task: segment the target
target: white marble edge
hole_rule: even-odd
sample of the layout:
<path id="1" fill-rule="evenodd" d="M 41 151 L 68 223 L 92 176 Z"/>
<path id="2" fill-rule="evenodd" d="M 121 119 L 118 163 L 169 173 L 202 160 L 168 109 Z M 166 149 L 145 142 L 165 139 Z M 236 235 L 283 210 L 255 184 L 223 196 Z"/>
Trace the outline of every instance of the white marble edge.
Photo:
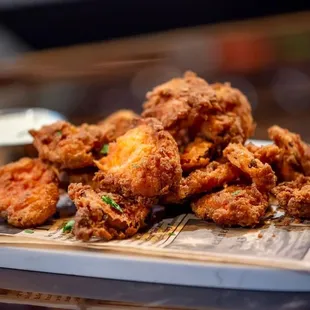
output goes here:
<path id="1" fill-rule="evenodd" d="M 191 262 L 183 260 L 176 260 L 164 258 L 155 258 L 105 253 L 106 254 L 83 251 L 67 252 L 55 250 L 33 249 L 23 249 L 10 246 L 0 246 L 0 267 L 23 270 L 100 278 L 144 282 L 177 285 L 234 289 L 278 291 L 310 292 L 310 273 L 278 269 L 252 267 L 229 264 L 222 264 L 198 262 Z"/>

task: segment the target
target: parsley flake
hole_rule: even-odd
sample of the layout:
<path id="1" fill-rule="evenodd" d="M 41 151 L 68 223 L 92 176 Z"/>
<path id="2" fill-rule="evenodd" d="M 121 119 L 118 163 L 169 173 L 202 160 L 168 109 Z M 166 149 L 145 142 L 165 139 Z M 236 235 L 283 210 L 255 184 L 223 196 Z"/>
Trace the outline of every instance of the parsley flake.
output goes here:
<path id="1" fill-rule="evenodd" d="M 175 236 L 175 233 L 172 232 L 172 233 L 167 234 L 170 236 Z"/>
<path id="2" fill-rule="evenodd" d="M 26 233 L 31 234 L 35 233 L 34 232 L 34 231 L 30 229 L 27 229 L 23 231 Z"/>
<path id="3" fill-rule="evenodd" d="M 101 154 L 106 155 L 108 154 L 109 149 L 109 145 L 108 144 L 104 144 L 101 150 L 100 151 Z"/>
<path id="4" fill-rule="evenodd" d="M 233 191 L 232 195 L 235 196 L 239 194 L 240 192 L 241 194 L 241 190 L 238 190 L 234 192 Z"/>
<path id="5" fill-rule="evenodd" d="M 63 228 L 63 233 L 67 232 L 71 232 L 75 223 L 75 221 L 73 220 L 71 220 L 67 222 Z"/>
<path id="6" fill-rule="evenodd" d="M 62 135 L 62 131 L 61 130 L 57 130 L 59 131 L 56 131 L 56 134 L 60 136 Z"/>
<path id="7" fill-rule="evenodd" d="M 123 213 L 123 209 L 111 198 L 108 196 L 102 196 L 101 198 L 104 202 L 108 204 L 115 209 L 120 212 Z"/>

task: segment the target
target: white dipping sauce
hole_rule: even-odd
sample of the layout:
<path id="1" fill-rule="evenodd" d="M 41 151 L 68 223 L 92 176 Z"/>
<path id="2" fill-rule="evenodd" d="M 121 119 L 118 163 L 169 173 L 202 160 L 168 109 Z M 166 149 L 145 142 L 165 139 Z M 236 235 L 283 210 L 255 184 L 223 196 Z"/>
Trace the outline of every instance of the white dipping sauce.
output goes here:
<path id="1" fill-rule="evenodd" d="M 0 109 L 0 146 L 23 145 L 32 143 L 33 139 L 28 132 L 31 129 L 40 129 L 44 125 L 48 125 L 56 121 L 66 119 L 62 115 L 56 112 L 50 110 L 38 108 L 33 108 L 31 109 L 8 109 L 1 111 Z"/>

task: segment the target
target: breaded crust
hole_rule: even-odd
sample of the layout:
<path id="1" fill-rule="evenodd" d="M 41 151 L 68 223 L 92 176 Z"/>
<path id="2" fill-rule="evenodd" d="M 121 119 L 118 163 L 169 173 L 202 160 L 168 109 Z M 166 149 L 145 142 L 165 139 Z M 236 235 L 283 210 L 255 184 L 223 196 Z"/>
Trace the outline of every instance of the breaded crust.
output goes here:
<path id="1" fill-rule="evenodd" d="M 74 126 L 67 122 L 59 121 L 50 125 L 44 126 L 39 130 L 30 130 L 30 134 L 33 136 L 34 140 L 33 144 L 38 151 L 39 156 L 42 160 L 46 160 L 52 163 L 61 169 L 77 169 L 95 165 L 92 160 L 96 159 L 94 155 L 98 153 L 106 141 L 104 135 L 99 127 L 92 125 L 84 124 L 78 127 Z"/>
<path id="2" fill-rule="evenodd" d="M 282 155 L 281 151 L 279 147 L 273 144 L 264 146 L 257 146 L 251 143 L 250 143 L 246 145 L 246 147 L 250 152 L 254 154 L 255 158 L 259 159 L 262 163 L 268 163 L 269 165 L 273 165 L 279 161 Z"/>
<path id="3" fill-rule="evenodd" d="M 189 172 L 193 170 L 205 167 L 209 164 L 212 159 L 213 155 L 215 152 L 215 147 L 213 143 L 204 140 L 200 138 L 196 138 L 193 142 L 187 145 L 182 153 L 180 154 L 181 164 L 183 172 Z"/>
<path id="4" fill-rule="evenodd" d="M 214 161 L 205 168 L 196 170 L 192 172 L 186 177 L 183 178 L 175 191 L 171 191 L 168 195 L 163 198 L 164 203 L 182 203 L 184 199 L 186 199 L 194 195 L 198 194 L 212 191 L 222 187 L 230 182 L 238 180 L 240 173 L 239 169 L 235 167 L 230 163 L 225 163 L 221 164 Z"/>
<path id="5" fill-rule="evenodd" d="M 190 141 L 189 135 L 191 130 L 203 121 L 204 116 L 211 111 L 219 110 L 221 108 L 216 101 L 215 93 L 207 82 L 192 72 L 186 72 L 182 78 L 175 78 L 163 84 L 156 87 L 151 91 L 147 93 L 146 97 L 147 101 L 144 103 L 143 108 L 142 117 L 154 117 L 160 120 L 166 130 L 168 130 L 175 139 L 179 146 L 186 144 Z"/>
<path id="6" fill-rule="evenodd" d="M 259 190 L 264 191 L 268 191 L 276 186 L 276 176 L 270 165 L 266 163 L 264 164 L 258 159 L 244 146 L 240 144 L 234 144 L 230 143 L 224 150 L 223 154 L 231 163 L 237 167 L 244 173 L 250 176 L 253 181 Z"/>
<path id="7" fill-rule="evenodd" d="M 170 134 L 164 130 L 160 122 L 155 119 L 143 119 L 137 121 L 137 126 L 129 131 L 124 135 L 118 138 L 115 143 L 109 145 L 109 154 L 95 163 L 100 170 L 96 175 L 95 178 L 102 190 L 121 194 L 127 197 L 139 196 L 150 197 L 160 196 L 168 193 L 170 189 L 178 185 L 181 179 L 181 169 L 179 152 L 176 143 Z"/>
<path id="8" fill-rule="evenodd" d="M 287 210 L 290 215 L 296 218 L 310 219 L 310 177 L 299 176 L 296 180 L 289 182 L 284 182 L 280 184 L 271 191 L 275 196 L 280 206 Z"/>
<path id="9" fill-rule="evenodd" d="M 145 225 L 145 220 L 151 209 L 151 203 L 146 199 L 131 199 L 125 198 L 117 194 L 113 194 L 99 191 L 97 192 L 87 185 L 77 184 L 71 184 L 69 187 L 69 196 L 74 202 L 77 208 L 77 213 L 75 217 L 75 223 L 73 232 L 77 239 L 85 241 L 89 240 L 92 237 L 98 237 L 106 240 L 117 239 L 122 239 L 130 237 L 137 233 L 139 229 Z M 121 212 L 114 208 L 103 200 L 102 197 L 109 197 L 116 203 L 119 205 L 123 212 Z"/>
<path id="10" fill-rule="evenodd" d="M 224 111 L 233 113 L 238 116 L 242 130 L 243 142 L 247 139 L 252 136 L 256 126 L 253 119 L 251 106 L 246 96 L 239 90 L 235 88 L 231 87 L 230 83 L 216 83 L 211 85 L 212 88 L 216 93 L 217 100 Z"/>
<path id="11" fill-rule="evenodd" d="M 242 128 L 240 118 L 236 114 L 231 112 L 221 114 L 209 115 L 207 119 L 202 124 L 198 135 L 208 140 L 213 142 L 218 148 L 222 149 L 230 143 L 243 143 L 247 138 L 247 137 Z"/>
<path id="12" fill-rule="evenodd" d="M 101 129 L 107 141 L 107 142 L 111 142 L 115 141 L 118 137 L 124 134 L 130 129 L 132 128 L 132 125 L 133 121 L 140 118 L 141 117 L 131 110 L 122 109 L 115 112 L 110 115 L 105 119 L 99 122 L 98 125 Z"/>
<path id="13" fill-rule="evenodd" d="M 154 88 L 151 92 L 147 93 L 147 101 L 144 103 L 142 117 L 154 117 L 160 120 L 163 124 L 164 128 L 170 132 L 177 142 L 180 148 L 182 147 L 195 139 L 195 137 L 200 137 L 216 144 L 221 150 L 230 143 L 243 143 L 253 134 L 255 127 L 252 115 L 251 107 L 245 95 L 237 89 L 231 87 L 229 83 L 222 84 L 218 83 L 210 85 L 203 79 L 191 72 L 186 72 L 183 78 L 176 78 Z"/>
<path id="14" fill-rule="evenodd" d="M 4 166 L 0 168 L 0 215 L 8 221 L 11 225 L 23 228 L 37 226 L 42 224 L 51 216 L 56 212 L 56 205 L 59 197 L 58 184 L 58 180 L 54 171 L 49 166 L 45 164 L 39 159 L 22 158 L 18 161 Z"/>
<path id="15" fill-rule="evenodd" d="M 254 186 L 233 185 L 227 187 L 221 191 L 206 195 L 191 203 L 191 206 L 193 211 L 199 219 L 211 219 L 217 224 L 223 226 L 233 226 L 237 225 L 246 227 L 255 225 L 259 223 L 268 206 L 268 198 L 267 194 L 263 194 Z"/>
<path id="16" fill-rule="evenodd" d="M 269 138 L 270 137 L 280 149 L 282 153 L 282 155 L 277 165 L 277 173 L 279 176 L 280 180 L 289 181 L 296 179 L 298 176 L 303 175 L 310 176 L 310 146 L 306 143 L 302 141 L 300 135 L 296 134 L 278 126 L 273 126 L 268 129 Z"/>

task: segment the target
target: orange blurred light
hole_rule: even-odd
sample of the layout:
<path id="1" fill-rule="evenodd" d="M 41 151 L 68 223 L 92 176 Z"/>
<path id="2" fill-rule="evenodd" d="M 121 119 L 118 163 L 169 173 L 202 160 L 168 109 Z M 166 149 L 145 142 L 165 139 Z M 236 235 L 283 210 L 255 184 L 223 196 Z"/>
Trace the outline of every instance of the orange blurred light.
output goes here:
<path id="1" fill-rule="evenodd" d="M 232 33 L 221 38 L 221 53 L 222 57 L 221 64 L 221 69 L 224 71 L 247 72 L 260 69 L 269 65 L 274 61 L 274 57 L 273 48 L 269 41 L 264 37 L 256 34 L 244 33 Z"/>

